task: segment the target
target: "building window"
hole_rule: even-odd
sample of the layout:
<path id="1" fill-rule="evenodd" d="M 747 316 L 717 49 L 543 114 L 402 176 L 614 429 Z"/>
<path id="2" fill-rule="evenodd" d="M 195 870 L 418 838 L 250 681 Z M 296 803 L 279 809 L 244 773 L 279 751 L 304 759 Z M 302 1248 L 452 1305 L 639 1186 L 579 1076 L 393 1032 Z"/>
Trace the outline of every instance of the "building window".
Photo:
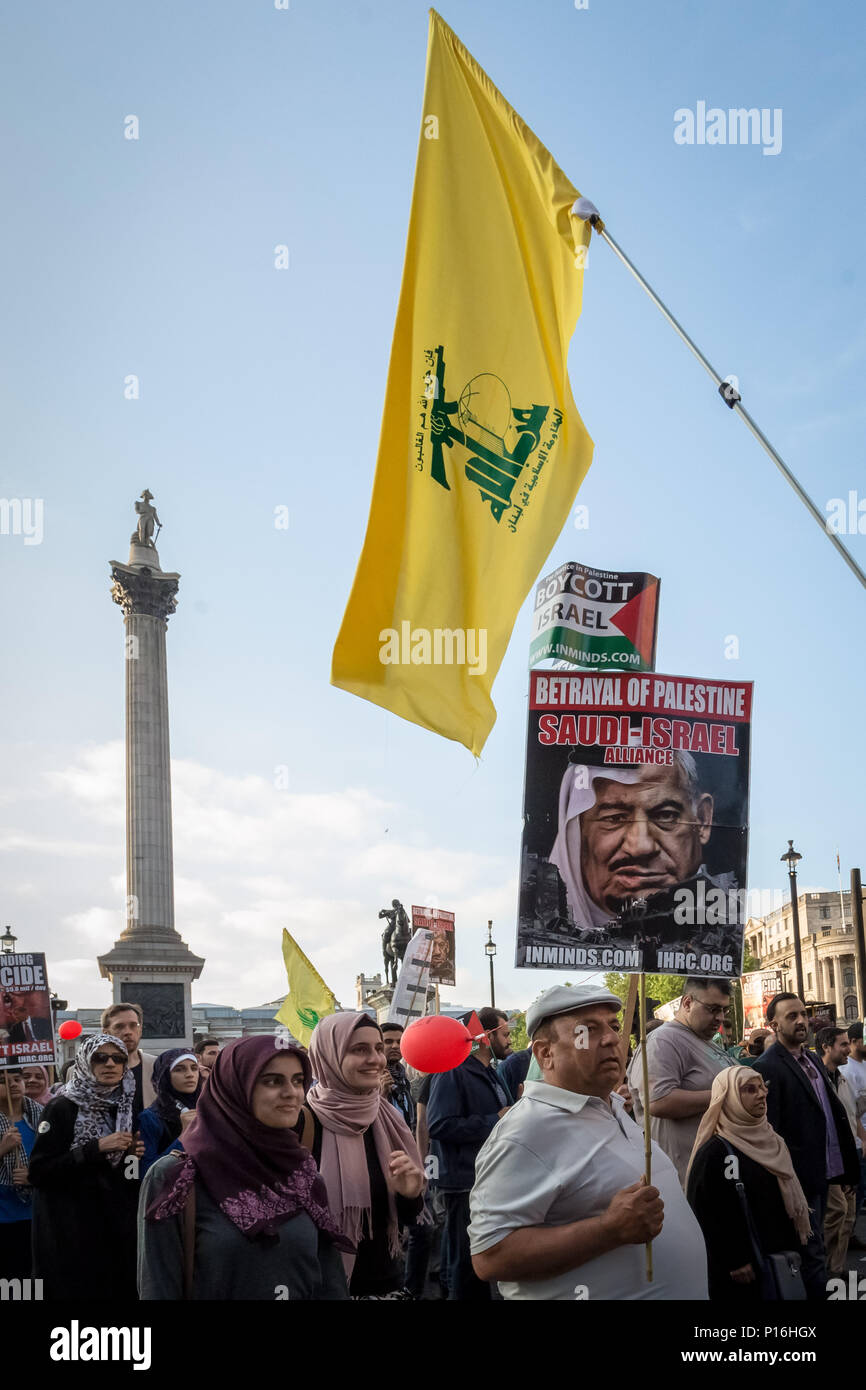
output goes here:
<path id="1" fill-rule="evenodd" d="M 825 920 L 829 919 L 831 914 L 829 906 L 822 906 L 820 910 L 820 914 L 821 918 Z"/>
<path id="2" fill-rule="evenodd" d="M 855 995 L 846 995 L 844 1002 L 845 1017 L 849 1021 L 854 1021 L 858 1019 L 859 1015 L 857 999 Z"/>
<path id="3" fill-rule="evenodd" d="M 844 968 L 843 972 L 844 986 L 847 989 L 853 989 L 855 986 L 855 973 L 853 968 Z"/>
<path id="4" fill-rule="evenodd" d="M 813 981 L 812 974 L 808 972 L 807 977 L 807 989 L 812 990 L 813 986 Z"/>
<path id="5" fill-rule="evenodd" d="M 828 984 L 831 989 L 835 988 L 834 969 L 832 960 L 826 960 L 826 966 L 828 973 Z"/>

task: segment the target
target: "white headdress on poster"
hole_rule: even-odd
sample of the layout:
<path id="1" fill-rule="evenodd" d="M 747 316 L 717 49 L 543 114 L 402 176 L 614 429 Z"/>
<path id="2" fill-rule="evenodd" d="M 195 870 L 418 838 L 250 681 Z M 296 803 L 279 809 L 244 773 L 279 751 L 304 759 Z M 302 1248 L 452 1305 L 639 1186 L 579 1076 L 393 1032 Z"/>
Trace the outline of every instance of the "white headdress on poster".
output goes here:
<path id="1" fill-rule="evenodd" d="M 558 832 L 548 860 L 556 866 L 565 884 L 576 927 L 586 928 L 603 926 L 612 920 L 611 912 L 595 903 L 590 897 L 584 885 L 580 865 L 580 822 L 571 836 L 575 852 L 575 863 L 571 859 L 567 837 L 568 824 L 595 804 L 596 796 L 593 784 L 598 777 L 630 785 L 639 780 L 638 769 L 613 766 L 598 767 L 579 764 L 569 764 L 562 779 L 559 795 Z"/>
<path id="2" fill-rule="evenodd" d="M 599 778 L 631 785 L 640 780 L 641 772 L 639 768 L 612 766 L 592 766 L 581 764 L 568 764 L 560 786 L 558 832 L 548 860 L 557 867 L 566 887 L 576 927 L 601 927 L 613 920 L 610 911 L 597 905 L 589 895 L 584 885 L 580 865 L 581 836 L 579 816 L 595 804 L 594 782 Z M 678 750 L 674 755 L 674 765 L 678 767 L 692 799 L 698 794 L 698 775 L 695 760 L 689 752 Z M 571 836 L 575 856 L 570 855 L 567 834 L 569 822 L 577 818 L 579 822 Z M 701 865 L 696 872 L 707 877 L 705 866 Z M 723 875 L 717 880 L 729 879 L 734 882 L 732 875 Z"/>

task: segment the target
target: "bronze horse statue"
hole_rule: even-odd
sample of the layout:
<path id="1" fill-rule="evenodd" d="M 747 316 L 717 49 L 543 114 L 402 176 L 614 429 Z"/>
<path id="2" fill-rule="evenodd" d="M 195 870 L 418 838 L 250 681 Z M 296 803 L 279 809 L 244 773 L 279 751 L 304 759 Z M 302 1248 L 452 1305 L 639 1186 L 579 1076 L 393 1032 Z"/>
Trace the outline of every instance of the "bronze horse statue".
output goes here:
<path id="1" fill-rule="evenodd" d="M 399 962 L 401 965 L 412 934 L 409 919 L 401 902 L 393 898 L 391 908 L 384 908 L 379 911 L 378 917 L 387 919 L 387 925 L 382 935 L 382 946 L 386 985 L 396 986 Z"/>

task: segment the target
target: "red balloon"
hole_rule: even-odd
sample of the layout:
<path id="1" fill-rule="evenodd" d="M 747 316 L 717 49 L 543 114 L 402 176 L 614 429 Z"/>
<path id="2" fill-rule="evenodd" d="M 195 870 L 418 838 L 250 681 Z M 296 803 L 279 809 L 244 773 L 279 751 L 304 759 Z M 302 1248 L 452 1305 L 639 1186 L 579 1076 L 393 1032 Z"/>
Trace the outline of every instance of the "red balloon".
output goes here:
<path id="1" fill-rule="evenodd" d="M 67 1020 L 61 1024 L 58 1030 L 60 1037 L 65 1040 L 72 1040 L 80 1036 L 83 1030 L 82 1026 L 79 1021 L 71 1020 Z"/>
<path id="2" fill-rule="evenodd" d="M 401 1038 L 401 1050 L 403 1058 L 413 1067 L 424 1073 L 442 1073 L 453 1069 L 461 1064 L 469 1056 L 472 1041 L 470 1033 L 460 1020 L 441 1015 L 427 1015 L 413 1022 L 407 1027 Z"/>

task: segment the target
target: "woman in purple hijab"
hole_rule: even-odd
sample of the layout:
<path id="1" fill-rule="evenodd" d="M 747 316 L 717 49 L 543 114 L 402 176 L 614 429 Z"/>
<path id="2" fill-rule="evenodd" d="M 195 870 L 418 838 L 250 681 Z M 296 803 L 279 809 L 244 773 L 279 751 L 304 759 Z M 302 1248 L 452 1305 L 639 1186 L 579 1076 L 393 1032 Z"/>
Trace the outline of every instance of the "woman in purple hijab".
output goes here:
<path id="1" fill-rule="evenodd" d="M 301 1048 L 281 1046 L 278 1038 L 263 1036 L 238 1040 L 221 1051 L 196 1106 L 195 1118 L 183 1134 L 184 1154 L 171 1154 L 155 1162 L 144 1179 L 139 1210 L 139 1292 L 142 1300 L 335 1300 L 349 1297 L 340 1252 L 348 1247 L 329 1211 L 327 1192 L 309 1151 L 302 1147 L 294 1130 L 311 1076 L 307 1055 Z"/>

